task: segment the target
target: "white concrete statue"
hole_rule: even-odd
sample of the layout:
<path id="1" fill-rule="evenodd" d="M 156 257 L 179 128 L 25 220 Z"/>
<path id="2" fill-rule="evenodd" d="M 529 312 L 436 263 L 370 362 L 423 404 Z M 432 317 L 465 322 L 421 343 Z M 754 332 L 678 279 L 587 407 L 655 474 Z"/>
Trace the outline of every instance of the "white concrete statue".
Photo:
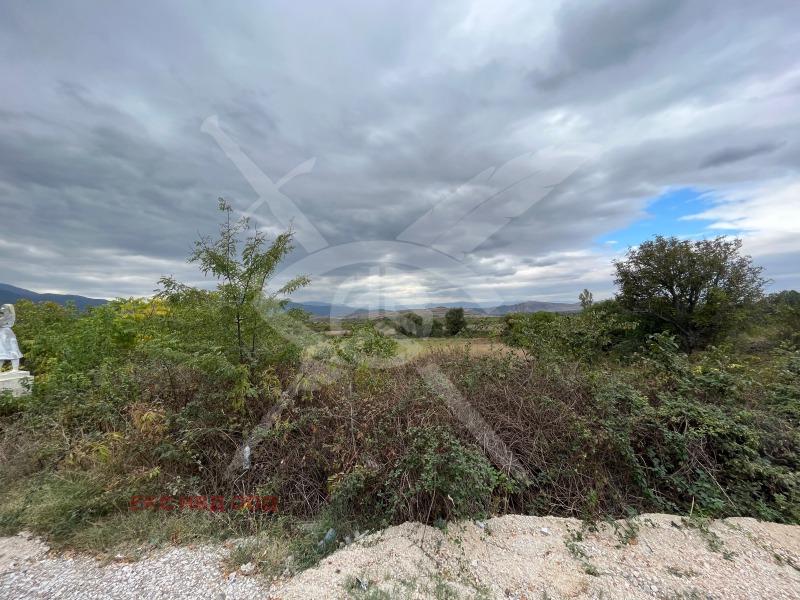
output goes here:
<path id="1" fill-rule="evenodd" d="M 19 371 L 19 361 L 23 356 L 19 348 L 15 334 L 11 329 L 15 322 L 15 312 L 12 304 L 4 304 L 0 309 L 0 370 L 7 360 L 11 360 L 12 371 Z"/>

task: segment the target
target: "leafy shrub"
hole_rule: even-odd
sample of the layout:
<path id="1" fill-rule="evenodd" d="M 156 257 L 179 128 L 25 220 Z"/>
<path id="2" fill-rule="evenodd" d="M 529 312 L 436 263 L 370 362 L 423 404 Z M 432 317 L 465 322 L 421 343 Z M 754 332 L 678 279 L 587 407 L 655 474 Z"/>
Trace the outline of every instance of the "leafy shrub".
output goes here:
<path id="1" fill-rule="evenodd" d="M 357 366 L 363 362 L 377 361 L 380 365 L 382 360 L 389 359 L 396 354 L 398 345 L 397 341 L 387 337 L 371 324 L 353 326 L 350 336 L 332 339 L 335 356 L 348 365 Z"/>
<path id="2" fill-rule="evenodd" d="M 415 313 L 411 312 L 406 314 L 400 315 L 395 321 L 396 330 L 403 335 L 411 337 L 426 337 L 426 333 L 424 325 L 424 321 L 423 317 Z"/>
<path id="3" fill-rule="evenodd" d="M 596 305 L 577 314 L 563 315 L 546 312 L 506 315 L 503 320 L 504 325 L 502 335 L 505 342 L 509 345 L 525 349 L 529 353 L 554 361 L 575 360 L 590 362 L 596 361 L 613 348 L 626 333 L 636 328 L 636 323 L 619 315 L 606 310 L 602 305 Z"/>
<path id="4" fill-rule="evenodd" d="M 405 442 L 407 446 L 404 454 L 396 460 L 385 481 L 383 494 L 388 519 L 392 522 L 416 519 L 427 512 L 429 522 L 439 519 L 444 520 L 486 516 L 489 511 L 492 494 L 505 479 L 477 448 L 463 445 L 450 431 L 440 426 L 427 427 L 414 427 L 407 430 Z"/>

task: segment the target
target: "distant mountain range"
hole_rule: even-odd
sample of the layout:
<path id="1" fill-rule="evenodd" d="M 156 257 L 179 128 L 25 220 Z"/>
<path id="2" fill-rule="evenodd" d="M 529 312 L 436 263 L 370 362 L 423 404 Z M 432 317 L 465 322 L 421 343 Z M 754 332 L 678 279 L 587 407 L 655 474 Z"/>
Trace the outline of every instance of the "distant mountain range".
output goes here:
<path id="1" fill-rule="evenodd" d="M 485 310 L 487 314 L 502 316 L 506 314 L 517 313 L 554 312 L 577 312 L 581 310 L 581 303 L 567 303 L 528 301 L 510 305 L 504 305 Z"/>
<path id="2" fill-rule="evenodd" d="M 82 310 L 88 306 L 98 306 L 107 303 L 107 300 L 89 298 L 77 295 L 53 294 L 46 293 L 42 294 L 31 291 L 6 284 L 0 283 L 0 304 L 4 304 L 8 303 L 13 304 L 23 299 L 32 301 L 37 303 L 39 302 L 48 301 L 64 305 L 70 300 L 74 301 L 77 308 Z"/>
<path id="3" fill-rule="evenodd" d="M 330 318 L 339 319 L 343 318 L 360 319 L 382 317 L 395 318 L 403 313 L 414 312 L 424 317 L 443 317 L 450 307 L 464 307 L 466 315 L 479 316 L 500 316 L 512 313 L 557 312 L 578 312 L 581 308 L 579 303 L 564 303 L 529 301 L 515 304 L 492 307 L 483 307 L 473 302 L 457 303 L 427 304 L 415 307 L 399 307 L 395 310 L 373 310 L 345 305 L 316 302 L 289 303 L 289 308 L 301 308 L 317 318 Z M 5 284 L 0 283 L 0 304 L 11 303 L 24 299 L 36 302 L 49 301 L 64 305 L 70 300 L 74 301 L 77 307 L 81 310 L 88 306 L 98 306 L 106 303 L 106 300 L 89 298 L 77 295 L 43 294 Z"/>
<path id="4" fill-rule="evenodd" d="M 391 319 L 406 313 L 413 312 L 425 317 L 443 317 L 449 308 L 458 307 L 464 307 L 466 315 L 477 316 L 501 316 L 512 313 L 558 312 L 562 313 L 577 312 L 581 310 L 580 303 L 567 303 L 528 301 L 515 304 L 492 307 L 482 307 L 475 303 L 460 303 L 428 304 L 418 307 L 400 307 L 395 310 L 356 308 L 351 306 L 318 302 L 290 303 L 289 307 L 302 309 L 310 313 L 316 318 L 353 319 L 361 319 L 386 317 Z"/>
<path id="5" fill-rule="evenodd" d="M 310 313 L 314 316 L 321 317 L 331 317 L 336 318 L 351 317 L 366 311 L 366 309 L 360 309 L 344 305 L 323 303 L 324 302 L 304 302 L 302 303 L 290 302 L 287 308 L 299 308 Z"/>

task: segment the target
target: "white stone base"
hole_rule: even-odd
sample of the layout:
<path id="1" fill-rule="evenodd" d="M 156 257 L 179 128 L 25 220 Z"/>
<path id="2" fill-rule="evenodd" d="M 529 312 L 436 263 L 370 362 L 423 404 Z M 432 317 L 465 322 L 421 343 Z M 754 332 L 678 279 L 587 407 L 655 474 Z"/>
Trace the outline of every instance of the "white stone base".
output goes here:
<path id="1" fill-rule="evenodd" d="M 0 393 L 4 390 L 11 390 L 14 396 L 21 396 L 30 393 L 25 384 L 32 384 L 34 379 L 28 371 L 16 371 L 0 372 Z"/>

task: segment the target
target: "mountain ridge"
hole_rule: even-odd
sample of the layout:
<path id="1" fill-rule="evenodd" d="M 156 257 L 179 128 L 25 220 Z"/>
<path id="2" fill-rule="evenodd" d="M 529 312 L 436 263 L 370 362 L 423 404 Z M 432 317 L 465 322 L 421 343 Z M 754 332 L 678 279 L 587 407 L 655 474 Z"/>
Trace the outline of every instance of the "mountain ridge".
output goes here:
<path id="1" fill-rule="evenodd" d="M 503 316 L 507 314 L 517 313 L 553 312 L 564 313 L 579 312 L 582 306 L 578 303 L 545 302 L 537 301 L 526 301 L 517 303 L 483 308 L 474 303 L 429 303 L 415 307 L 408 307 L 404 306 L 393 309 L 374 309 L 360 308 L 343 305 L 334 305 L 318 302 L 293 302 L 289 304 L 289 308 L 300 308 L 312 314 L 314 318 L 351 319 L 363 319 L 387 317 L 392 318 L 413 312 L 424 317 L 443 317 L 450 308 L 457 307 L 463 307 L 467 316 Z"/>
<path id="2" fill-rule="evenodd" d="M 330 318 L 339 319 L 344 318 L 359 319 L 374 318 L 383 316 L 392 317 L 412 312 L 425 316 L 443 316 L 449 308 L 464 307 L 466 315 L 477 316 L 501 316 L 512 313 L 555 312 L 578 312 L 581 304 L 575 303 L 528 301 L 491 307 L 483 307 L 473 302 L 459 302 L 427 303 L 417 306 L 398 306 L 394 309 L 373 309 L 315 301 L 306 302 L 290 302 L 288 308 L 300 308 L 310 313 L 317 318 Z M 107 300 L 92 298 L 74 294 L 57 294 L 36 292 L 8 284 L 0 283 L 0 304 L 15 303 L 22 299 L 38 302 L 49 301 L 64 305 L 69 301 L 74 301 L 77 307 L 82 310 L 89 306 L 97 306 L 107 303 Z"/>
<path id="3" fill-rule="evenodd" d="M 64 305 L 69 301 L 74 301 L 77 308 L 82 310 L 89 306 L 99 306 L 108 302 L 107 300 L 91 298 L 73 294 L 63 294 L 39 293 L 29 290 L 8 284 L 0 283 L 0 304 L 13 304 L 23 299 L 32 301 L 36 303 L 47 301 L 53 302 Z"/>

